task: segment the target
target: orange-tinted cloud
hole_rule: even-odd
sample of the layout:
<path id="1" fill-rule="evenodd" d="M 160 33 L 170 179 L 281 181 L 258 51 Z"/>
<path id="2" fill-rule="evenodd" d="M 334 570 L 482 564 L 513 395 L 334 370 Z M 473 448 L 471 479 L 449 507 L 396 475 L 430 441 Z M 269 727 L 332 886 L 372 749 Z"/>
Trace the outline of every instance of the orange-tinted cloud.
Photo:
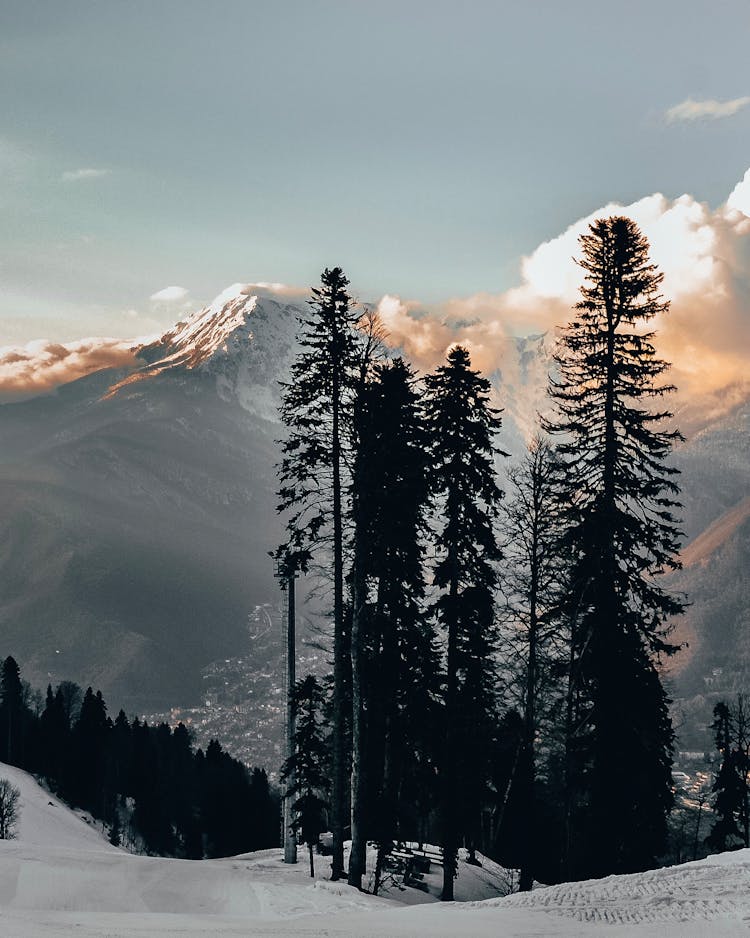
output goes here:
<path id="1" fill-rule="evenodd" d="M 0 401 L 18 400 L 49 392 L 61 385 L 102 369 L 135 367 L 134 342 L 120 340 L 91 338 L 64 344 L 39 340 L 22 347 L 0 348 Z"/>

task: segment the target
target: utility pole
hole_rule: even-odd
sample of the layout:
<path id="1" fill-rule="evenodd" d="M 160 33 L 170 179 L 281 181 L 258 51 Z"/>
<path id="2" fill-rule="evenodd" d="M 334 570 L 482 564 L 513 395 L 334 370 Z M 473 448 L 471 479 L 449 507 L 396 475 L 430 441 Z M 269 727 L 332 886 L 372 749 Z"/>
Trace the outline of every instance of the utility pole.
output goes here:
<path id="1" fill-rule="evenodd" d="M 295 726 L 293 699 L 296 676 L 296 607 L 295 584 L 297 576 L 296 569 L 290 558 L 287 556 L 276 560 L 275 576 L 280 582 L 280 589 L 286 593 L 286 706 L 285 759 L 290 760 L 293 754 Z M 296 836 L 292 828 L 292 797 L 290 790 L 294 784 L 294 777 L 291 773 L 285 781 L 283 791 L 283 827 L 284 863 L 295 864 L 297 861 L 297 849 Z"/>

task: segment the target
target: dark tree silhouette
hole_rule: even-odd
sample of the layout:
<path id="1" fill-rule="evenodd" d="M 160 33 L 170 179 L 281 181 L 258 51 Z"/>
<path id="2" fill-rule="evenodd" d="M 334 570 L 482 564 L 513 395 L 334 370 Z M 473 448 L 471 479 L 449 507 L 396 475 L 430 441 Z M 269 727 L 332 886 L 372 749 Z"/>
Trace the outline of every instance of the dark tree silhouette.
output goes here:
<path id="1" fill-rule="evenodd" d="M 509 471 L 510 497 L 502 505 L 505 563 L 500 577 L 505 600 L 504 617 L 506 625 L 503 644 L 511 689 L 523 718 L 523 734 L 517 759 L 513 760 L 516 791 L 520 792 L 514 807 L 516 822 L 520 816 L 525 835 L 518 838 L 519 852 L 515 859 L 520 867 L 519 891 L 532 889 L 534 874 L 534 859 L 540 843 L 546 840 L 537 811 L 537 740 L 544 730 L 546 748 L 550 747 L 550 732 L 562 702 L 559 687 L 560 667 L 565 658 L 566 635 L 562 626 L 561 608 L 564 567 L 561 539 L 562 533 L 560 467 L 549 444 L 539 436 L 532 440 L 521 463 Z"/>
<path id="2" fill-rule="evenodd" d="M 325 547 L 332 553 L 333 618 L 333 771 L 332 816 L 333 850 L 332 879 L 343 876 L 343 843 L 347 801 L 345 735 L 347 720 L 345 687 L 348 657 L 344 617 L 344 532 L 347 485 L 346 458 L 350 449 L 354 395 L 359 376 L 358 337 L 357 326 L 360 316 L 354 311 L 343 272 L 339 267 L 323 271 L 320 287 L 313 289 L 309 315 L 301 321 L 300 352 L 292 368 L 290 381 L 284 384 L 280 414 L 289 432 L 282 444 L 283 457 L 280 466 L 279 510 L 287 513 L 288 542 L 279 549 L 279 556 L 294 556 L 303 567 L 312 553 Z"/>
<path id="3" fill-rule="evenodd" d="M 7 779 L 0 779 L 0 840 L 13 839 L 16 835 L 16 830 L 20 817 L 20 790 Z"/>
<path id="4" fill-rule="evenodd" d="M 282 769 L 282 779 L 293 779 L 288 794 L 294 798 L 292 808 L 294 829 L 309 848 L 310 876 L 314 878 L 314 852 L 325 824 L 325 811 L 328 806 L 327 796 L 330 789 L 329 754 L 322 719 L 324 700 L 323 690 L 314 676 L 308 675 L 296 684 L 293 697 L 296 721 L 292 755 L 285 763 Z"/>
<path id="5" fill-rule="evenodd" d="M 480 800 L 490 771 L 487 741 L 495 720 L 495 695 L 493 607 L 497 560 L 501 559 L 494 528 L 501 493 L 495 481 L 494 458 L 497 452 L 493 439 L 500 425 L 499 413 L 489 405 L 490 383 L 472 370 L 468 351 L 456 346 L 449 354 L 446 364 L 427 377 L 426 413 L 431 459 L 431 480 L 442 523 L 435 539 L 437 558 L 433 583 L 443 591 L 435 607 L 447 638 L 445 729 L 441 762 L 444 865 L 443 900 L 452 900 L 457 864 L 458 835 L 463 831 L 471 840 L 476 832 L 471 828 L 481 807 Z"/>
<path id="6" fill-rule="evenodd" d="M 717 703 L 714 709 L 714 720 L 711 727 L 714 731 L 716 747 L 720 755 L 720 763 L 712 787 L 714 797 L 713 808 L 715 819 L 706 841 L 709 847 L 718 852 L 750 846 L 750 728 L 744 695 L 739 695 L 735 706 L 731 707 L 724 701 Z"/>
<path id="7" fill-rule="evenodd" d="M 355 594 L 361 603 L 360 617 L 368 629 L 361 641 L 365 664 L 361 699 L 368 748 L 361 776 L 366 777 L 367 837 L 379 844 L 375 881 L 377 890 L 385 858 L 404 821 L 415 836 L 418 817 L 428 815 L 433 795 L 434 728 L 437 724 L 438 662 L 434 629 L 424 607 L 425 590 L 424 555 L 428 498 L 428 464 L 427 439 L 415 375 L 402 359 L 376 366 L 370 381 L 362 386 L 357 407 L 357 442 L 354 467 L 355 564 L 361 576 Z"/>
<path id="8" fill-rule="evenodd" d="M 649 261 L 647 241 L 629 218 L 615 217 L 595 221 L 581 238 L 584 279 L 576 317 L 562 335 L 555 358 L 559 371 L 550 388 L 557 414 L 545 427 L 560 436 L 558 451 L 566 470 L 568 544 L 573 563 L 566 605 L 572 625 L 567 740 L 568 837 L 567 876 L 586 876 L 628 872 L 653 866 L 666 843 L 666 817 L 672 804 L 671 769 L 673 735 L 666 696 L 657 669 L 658 659 L 677 650 L 668 640 L 669 620 L 684 607 L 658 583 L 658 574 L 679 567 L 675 470 L 665 464 L 679 432 L 662 428 L 671 413 L 646 406 L 673 388 L 659 381 L 669 365 L 657 357 L 647 323 L 669 307 L 657 293 L 662 276 Z"/>
<path id="9" fill-rule="evenodd" d="M 24 706 L 22 683 L 18 664 L 11 655 L 4 660 L 0 674 L 0 761 L 15 765 L 21 765 L 23 761 L 26 721 L 26 710 Z"/>

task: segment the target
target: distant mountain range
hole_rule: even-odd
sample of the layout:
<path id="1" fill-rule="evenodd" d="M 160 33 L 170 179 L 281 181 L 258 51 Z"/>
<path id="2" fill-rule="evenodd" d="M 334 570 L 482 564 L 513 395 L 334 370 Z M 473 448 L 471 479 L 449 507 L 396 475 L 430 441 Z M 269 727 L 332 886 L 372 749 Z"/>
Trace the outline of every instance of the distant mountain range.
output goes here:
<path id="1" fill-rule="evenodd" d="M 202 694 L 201 672 L 210 662 L 246 652 L 249 616 L 277 595 L 268 553 L 281 537 L 274 496 L 279 381 L 286 377 L 296 349 L 296 319 L 303 304 L 235 285 L 208 307 L 175 326 L 155 342 L 136 347 L 136 368 L 99 371 L 59 388 L 54 394 L 0 406 L 0 653 L 14 653 L 23 664 L 25 676 L 38 686 L 68 677 L 101 688 L 112 704 L 143 713 L 194 703 Z M 703 427 L 675 454 L 682 472 L 687 540 L 683 571 L 673 577 L 672 586 L 689 594 L 692 605 L 676 634 L 691 643 L 672 670 L 673 693 L 683 699 L 693 745 L 698 745 L 697 727 L 715 694 L 750 686 L 750 593 L 746 578 L 750 548 L 750 402 Z M 517 456 L 543 402 L 552 341 L 543 335 L 509 340 L 492 379 L 505 414 L 500 446 Z"/>

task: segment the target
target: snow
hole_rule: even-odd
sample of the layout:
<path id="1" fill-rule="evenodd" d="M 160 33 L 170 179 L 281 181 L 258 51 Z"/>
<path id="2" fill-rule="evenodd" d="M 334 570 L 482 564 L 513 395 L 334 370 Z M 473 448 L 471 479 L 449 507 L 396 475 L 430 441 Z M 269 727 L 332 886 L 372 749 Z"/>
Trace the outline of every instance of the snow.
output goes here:
<path id="1" fill-rule="evenodd" d="M 356 892 L 343 884 L 309 879 L 303 850 L 295 867 L 282 864 L 280 850 L 269 850 L 232 858 L 201 862 L 134 856 L 108 844 L 99 832 L 42 789 L 23 771 L 0 765 L 0 778 L 8 778 L 21 789 L 22 812 L 18 839 L 0 842 L 0 935 L 12 938 L 77 935 L 86 938 L 176 938 L 180 936 L 275 936 L 279 938 L 312 938 L 318 936 L 349 938 L 454 938 L 543 938 L 623 938 L 738 938 L 750 934 L 750 850 L 739 851 L 680 866 L 638 874 L 536 889 L 533 893 L 446 905 L 433 901 L 413 906 Z M 457 895 L 483 890 L 498 871 L 489 861 L 482 869 L 461 864 Z M 316 856 L 320 874 L 324 873 L 329 859 Z"/>
<path id="2" fill-rule="evenodd" d="M 209 307 L 192 315 L 164 336 L 162 340 L 174 350 L 164 361 L 187 357 L 188 362 L 204 361 L 219 350 L 226 347 L 227 341 L 235 331 L 246 326 L 248 316 L 257 305 L 257 297 L 246 295 L 244 284 L 235 284 L 219 295 Z M 247 328 L 247 339 L 251 333 Z"/>

